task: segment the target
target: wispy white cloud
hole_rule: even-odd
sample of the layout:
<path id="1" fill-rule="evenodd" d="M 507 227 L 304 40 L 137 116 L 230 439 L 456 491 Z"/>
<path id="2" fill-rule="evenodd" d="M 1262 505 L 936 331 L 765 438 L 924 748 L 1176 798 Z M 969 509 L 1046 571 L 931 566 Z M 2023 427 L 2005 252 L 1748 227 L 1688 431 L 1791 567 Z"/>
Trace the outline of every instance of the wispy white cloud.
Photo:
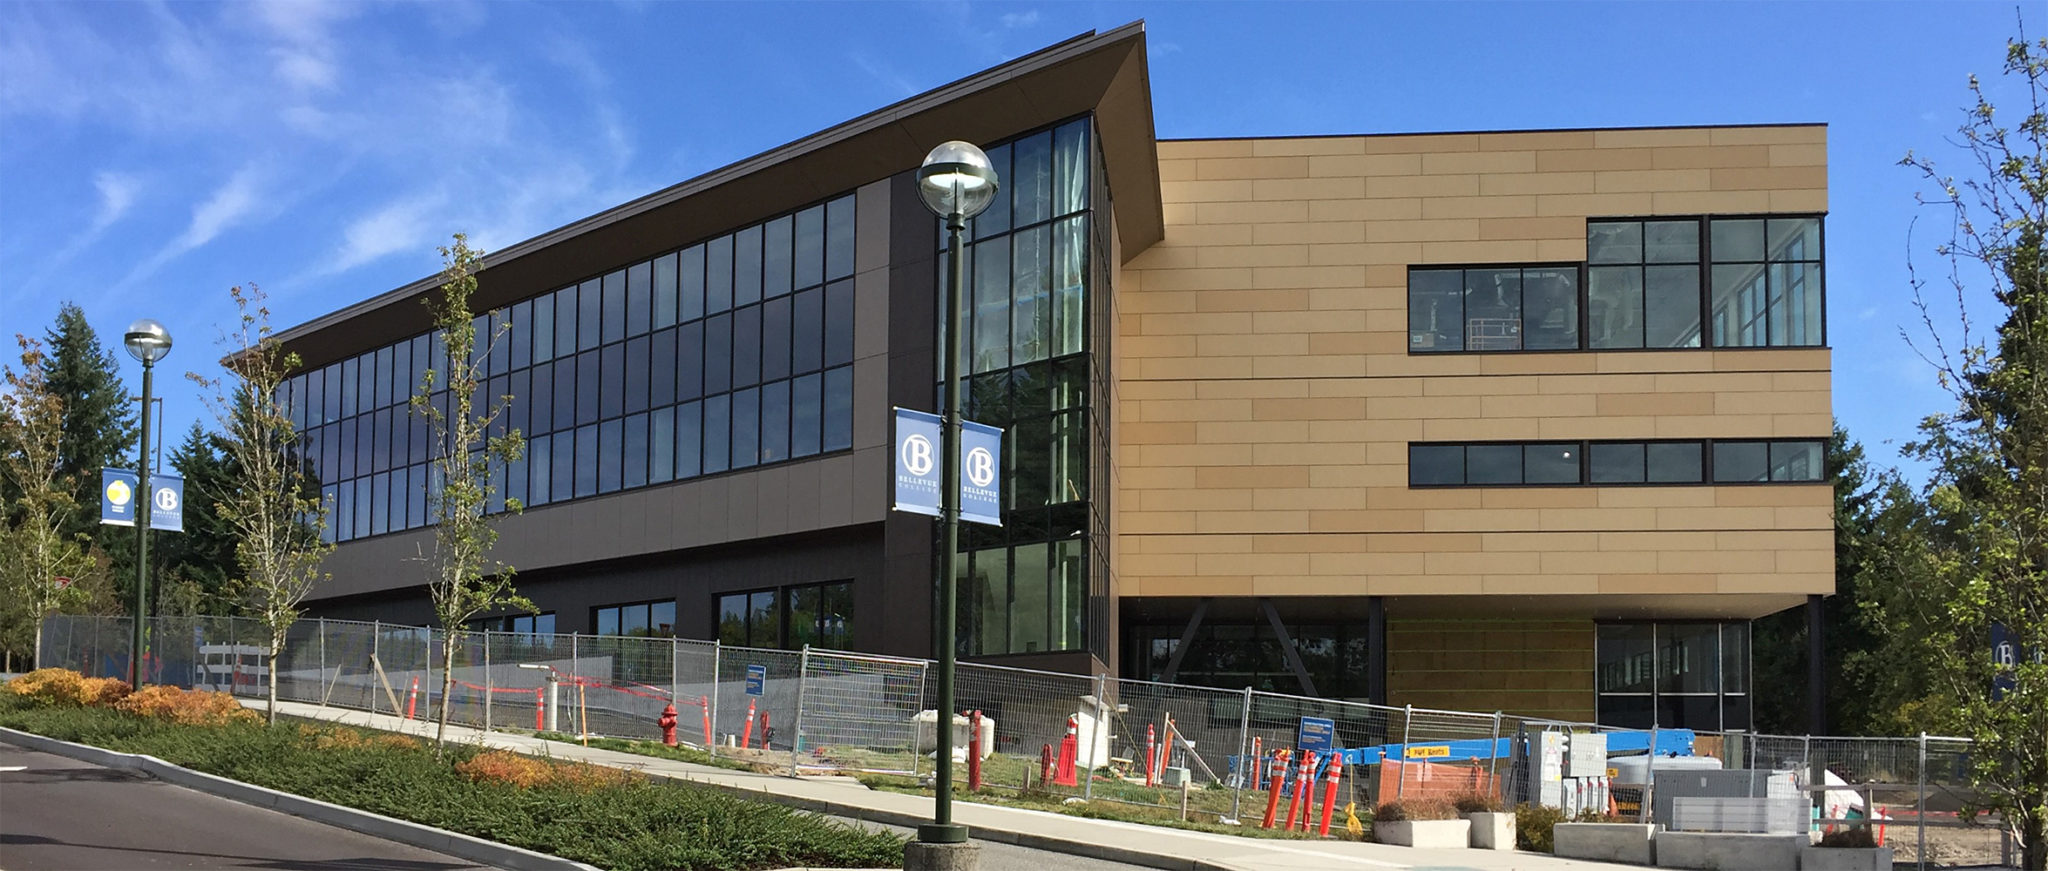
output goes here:
<path id="1" fill-rule="evenodd" d="M 322 277 L 339 273 L 393 254 L 412 249 L 424 250 L 431 244 L 438 231 L 437 223 L 447 203 L 447 196 L 437 193 L 402 199 L 388 204 L 350 223 L 342 232 L 342 242 L 332 259 L 316 268 L 307 278 Z"/>
<path id="2" fill-rule="evenodd" d="M 100 196 L 100 207 L 89 233 L 97 235 L 127 214 L 133 206 L 140 186 L 139 180 L 132 175 L 110 171 L 102 171 L 95 176 L 94 184 Z"/>
<path id="3" fill-rule="evenodd" d="M 922 91 L 913 81 L 884 62 L 860 52 L 849 54 L 849 59 L 862 71 L 899 97 L 909 97 Z"/>
<path id="4" fill-rule="evenodd" d="M 1000 22 L 1006 28 L 1014 29 L 1031 27 L 1037 24 L 1040 19 L 1040 13 L 1036 9 L 1021 13 L 1007 13 L 1000 16 Z"/>
<path id="5" fill-rule="evenodd" d="M 211 242 L 223 232 L 251 218 L 263 206 L 265 193 L 262 170 L 256 164 L 248 164 L 238 170 L 203 201 L 193 205 L 191 218 L 182 233 L 161 247 L 155 254 L 139 263 L 109 290 L 116 293 L 128 288 L 152 275 L 166 264 L 191 251 Z"/>

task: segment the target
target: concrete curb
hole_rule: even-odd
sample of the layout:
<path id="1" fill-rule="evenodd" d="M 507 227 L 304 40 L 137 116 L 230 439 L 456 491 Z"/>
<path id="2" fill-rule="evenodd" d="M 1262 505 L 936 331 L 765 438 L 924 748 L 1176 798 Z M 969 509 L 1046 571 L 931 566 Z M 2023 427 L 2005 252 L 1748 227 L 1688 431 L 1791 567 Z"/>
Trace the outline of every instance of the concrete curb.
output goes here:
<path id="1" fill-rule="evenodd" d="M 0 742 L 110 768 L 139 771 L 163 781 L 238 802 L 277 811 L 509 871 L 602 871 L 594 866 L 512 846 L 207 774 L 178 766 L 152 756 L 122 753 L 0 727 Z"/>

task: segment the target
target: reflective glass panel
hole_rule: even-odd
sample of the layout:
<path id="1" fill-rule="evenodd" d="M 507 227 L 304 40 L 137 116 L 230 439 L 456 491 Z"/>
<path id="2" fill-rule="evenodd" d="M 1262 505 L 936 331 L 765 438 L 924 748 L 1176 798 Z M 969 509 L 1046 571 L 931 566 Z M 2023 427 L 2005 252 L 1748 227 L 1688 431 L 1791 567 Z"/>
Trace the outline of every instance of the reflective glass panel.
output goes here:
<path id="1" fill-rule="evenodd" d="M 674 448 L 675 478 L 679 480 L 694 477 L 700 473 L 702 453 L 701 405 L 696 402 L 685 402 L 675 408 L 675 443 Z"/>
<path id="2" fill-rule="evenodd" d="M 1463 349 L 1463 276 L 1461 270 L 1426 270 L 1416 269 L 1409 272 L 1409 292 L 1408 297 L 1410 333 L 1409 346 L 1412 351 L 1454 351 Z"/>
<path id="3" fill-rule="evenodd" d="M 1649 221 L 1644 224 L 1643 233 L 1645 263 L 1697 263 L 1699 259 L 1699 223 L 1695 220 L 1676 221 Z"/>
<path id="4" fill-rule="evenodd" d="M 1650 266 L 1645 269 L 1645 324 L 1647 332 L 1647 346 L 1657 348 L 1682 348 L 1699 347 L 1701 343 L 1699 273 L 1696 265 L 1679 266 Z"/>
<path id="5" fill-rule="evenodd" d="M 653 291 L 651 329 L 659 329 L 677 323 L 679 310 L 677 275 L 677 255 L 672 253 L 654 259 L 652 269 Z"/>
<path id="6" fill-rule="evenodd" d="M 602 341 L 606 343 L 616 342 L 624 338 L 626 327 L 625 315 L 627 290 L 624 270 L 617 270 L 605 275 L 602 280 L 603 293 L 602 332 Z"/>
<path id="7" fill-rule="evenodd" d="M 1411 445 L 1409 449 L 1409 474 L 1411 486 L 1454 485 L 1465 483 L 1465 447 L 1457 445 Z"/>
<path id="8" fill-rule="evenodd" d="M 642 262 L 629 267 L 626 272 L 625 328 L 627 336 L 637 336 L 649 332 L 653 306 L 652 263 Z"/>
<path id="9" fill-rule="evenodd" d="M 762 294 L 764 298 L 773 298 L 788 294 L 792 288 L 793 216 L 784 216 L 766 223 L 763 232 Z"/>
<path id="10" fill-rule="evenodd" d="M 705 313 L 716 313 L 731 309 L 733 298 L 733 249 L 732 236 L 720 236 L 704 245 L 706 298 Z"/>
<path id="11" fill-rule="evenodd" d="M 1643 273 L 1639 267 L 1592 267 L 1588 271 L 1587 312 L 1588 346 L 1595 349 L 1638 348 L 1643 346 Z"/>
<path id="12" fill-rule="evenodd" d="M 1526 446 L 1524 450 L 1524 482 L 1530 484 L 1576 484 L 1581 482 L 1579 447 L 1575 442 L 1554 444 L 1535 444 Z"/>
<path id="13" fill-rule="evenodd" d="M 763 463 L 776 462 L 790 458 L 790 384 L 787 380 L 764 384 L 761 388 L 761 413 L 760 458 Z"/>
<path id="14" fill-rule="evenodd" d="M 706 247 L 701 244 L 684 249 L 678 256 L 678 321 L 689 321 L 702 317 L 706 310 L 705 296 L 707 284 L 705 275 Z"/>
<path id="15" fill-rule="evenodd" d="M 742 468 L 756 465 L 760 460 L 760 397 L 756 387 L 733 392 L 731 400 L 731 429 L 732 435 L 730 459 L 732 468 Z"/>
<path id="16" fill-rule="evenodd" d="M 1782 441 L 1770 443 L 1770 472 L 1769 479 L 1775 482 L 1810 482 L 1824 480 L 1823 445 L 1818 441 Z"/>
<path id="17" fill-rule="evenodd" d="M 598 493 L 599 473 L 599 434 L 597 425 L 585 425 L 576 430 L 575 479 L 574 492 L 576 497 L 585 497 Z"/>
<path id="18" fill-rule="evenodd" d="M 851 276 L 855 268 L 855 211 L 856 199 L 854 195 L 848 195 L 827 203 L 826 235 L 826 270 L 824 278 L 829 281 Z"/>
<path id="19" fill-rule="evenodd" d="M 1518 484 L 1523 482 L 1522 468 L 1523 452 L 1520 445 L 1468 445 L 1466 449 L 1466 484 Z"/>
<path id="20" fill-rule="evenodd" d="M 577 335 L 577 350 L 587 350 L 601 345 L 604 304 L 602 282 L 597 279 L 581 282 L 578 290 Z"/>
<path id="21" fill-rule="evenodd" d="M 1713 456 L 1714 482 L 1759 482 L 1768 480 L 1768 450 L 1765 442 L 1739 442 L 1721 441 L 1714 444 Z"/>
<path id="22" fill-rule="evenodd" d="M 734 262 L 733 267 L 734 284 L 733 295 L 733 305 L 737 307 L 757 302 L 761 297 L 761 287 L 762 273 L 761 264 L 763 233 L 761 226 L 757 225 L 739 231 L 733 235 Z"/>
<path id="23" fill-rule="evenodd" d="M 814 373 L 796 377 L 792 382 L 790 405 L 792 426 L 790 457 L 803 457 L 819 452 L 822 375 Z"/>
<path id="24" fill-rule="evenodd" d="M 1591 484 L 1606 484 L 1642 483 L 1645 479 L 1645 445 L 1638 443 L 1615 443 L 1611 444 L 1595 443 L 1590 446 L 1589 469 Z"/>
<path id="25" fill-rule="evenodd" d="M 623 430 L 623 458 L 621 487 L 626 488 L 642 487 L 648 483 L 649 449 L 648 417 L 644 414 L 635 414 L 624 419 Z"/>
<path id="26" fill-rule="evenodd" d="M 649 430 L 647 439 L 650 452 L 648 479 L 650 483 L 658 484 L 675 478 L 674 450 L 675 446 L 674 424 L 675 410 L 672 406 L 654 409 L 648 416 Z"/>
<path id="27" fill-rule="evenodd" d="M 1646 446 L 1647 470 L 1647 481 L 1653 483 L 1699 483 L 1703 480 L 1704 469 L 1702 445 L 1698 442 L 1671 442 L 1667 443 L 1651 443 Z"/>
<path id="28" fill-rule="evenodd" d="M 816 288 L 798 292 L 792 299 L 792 341 L 792 372 L 813 372 L 822 367 L 823 351 L 823 322 L 824 290 Z"/>
<path id="29" fill-rule="evenodd" d="M 703 472 L 709 474 L 726 471 L 729 467 L 730 433 L 730 395 L 720 395 L 706 398 L 702 403 L 703 415 L 702 443 L 703 447 Z"/>
<path id="30" fill-rule="evenodd" d="M 824 366 L 836 366 L 851 362 L 854 354 L 854 308 L 853 303 L 854 287 L 852 281 L 839 281 L 826 287 L 824 329 L 825 333 Z"/>
<path id="31" fill-rule="evenodd" d="M 1524 311 L 1523 347 L 1532 350 L 1570 350 L 1578 348 L 1579 309 L 1578 302 L 1578 270 L 1570 268 L 1553 269 L 1526 269 L 1523 277 Z"/>
<path id="32" fill-rule="evenodd" d="M 1710 234 L 1711 256 L 1716 263 L 1739 261 L 1748 262 L 1760 262 L 1764 260 L 1765 240 L 1763 219 L 1715 219 L 1710 221 Z"/>
<path id="33" fill-rule="evenodd" d="M 803 210 L 795 215 L 794 235 L 791 273 L 793 287 L 801 288 L 814 286 L 824 282 L 825 232 L 825 207 L 821 205 Z"/>
<path id="34" fill-rule="evenodd" d="M 735 310 L 732 317 L 732 356 L 733 360 L 732 383 L 735 387 L 754 385 L 760 381 L 762 344 L 761 335 L 762 310 L 760 306 L 749 306 Z"/>
<path id="35" fill-rule="evenodd" d="M 1588 222 L 1588 262 L 1593 263 L 1633 264 L 1642 262 L 1642 223 L 1635 221 L 1614 222 Z"/>
<path id="36" fill-rule="evenodd" d="M 624 412 L 629 413 L 644 411 L 649 405 L 649 380 L 651 375 L 649 357 L 650 340 L 645 336 L 629 339 L 624 346 L 623 378 L 624 382 Z"/>
<path id="37" fill-rule="evenodd" d="M 1465 349 L 1475 351 L 1498 350 L 1517 350 L 1521 348 L 1522 314 L 1521 269 L 1474 269 L 1465 271 Z"/>
<path id="38" fill-rule="evenodd" d="M 824 406 L 822 431 L 823 451 L 843 450 L 851 447 L 853 384 L 852 367 L 841 367 L 824 372 Z"/>

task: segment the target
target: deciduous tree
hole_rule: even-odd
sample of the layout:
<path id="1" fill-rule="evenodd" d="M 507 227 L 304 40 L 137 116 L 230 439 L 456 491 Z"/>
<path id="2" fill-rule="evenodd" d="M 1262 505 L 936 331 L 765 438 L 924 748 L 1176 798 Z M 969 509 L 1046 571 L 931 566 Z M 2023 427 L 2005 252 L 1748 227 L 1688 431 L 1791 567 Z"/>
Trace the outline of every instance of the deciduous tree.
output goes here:
<path id="1" fill-rule="evenodd" d="M 232 584 L 247 612 L 259 619 L 269 633 L 268 717 L 274 724 L 277 713 L 278 660 L 304 598 L 323 577 L 321 563 L 334 546 L 320 537 L 329 508 L 307 475 L 296 449 L 298 436 L 280 387 L 300 362 L 272 334 L 263 293 L 252 284 L 247 290 L 237 287 L 229 291 L 238 309 L 239 322 L 224 340 L 228 353 L 225 377 L 210 378 L 196 374 L 187 376 L 207 390 L 207 400 L 222 428 L 225 450 L 235 472 L 227 487 L 213 495 L 220 518 L 234 534 L 237 575 Z"/>
<path id="2" fill-rule="evenodd" d="M 1931 667 L 1933 703 L 1921 707 L 1929 729 L 1968 736 L 1977 742 L 1969 756 L 1979 809 L 1995 811 L 2022 843 L 2025 869 L 2048 870 L 2048 665 L 2040 655 L 2048 649 L 2048 272 L 2041 255 L 2048 214 L 2048 40 L 2028 41 L 2023 34 L 2008 43 L 2004 69 L 2026 102 L 2012 127 L 1996 113 L 1975 76 L 1969 81 L 1973 100 L 1956 142 L 1970 170 L 1960 179 L 1945 173 L 1929 158 L 1909 153 L 1903 161 L 1935 189 L 1921 200 L 1948 221 L 1951 231 L 1935 250 L 1944 268 L 1936 281 L 1913 280 L 1914 295 L 1927 329 L 1909 338 L 1933 366 L 1955 405 L 1925 419 L 1907 451 L 1933 468 L 1923 499 L 1931 516 L 1926 524 L 1886 539 L 1887 559 L 1900 588 L 1883 616 L 1907 628 L 1905 636 Z M 1953 296 L 1958 326 L 1947 333 L 1938 328 L 1929 286 Z M 2019 656 L 2002 664 L 1993 655 L 1993 632 L 2006 633 Z M 1989 298 L 1998 317 L 1974 321 L 1967 300 Z M 1987 335 L 1973 326 L 1984 321 L 1997 323 Z"/>
<path id="3" fill-rule="evenodd" d="M 61 472 L 65 404 L 45 376 L 48 361 L 40 341 L 17 335 L 21 368 L 7 367 L 0 371 L 5 387 L 0 393 L 0 476 L 13 503 L 0 512 L 0 598 L 7 600 L 7 648 L 11 653 L 26 641 L 30 652 L 40 650 L 43 618 L 71 599 L 82 599 L 83 589 L 59 588 L 55 578 L 82 576 L 95 568 L 85 549 L 83 536 L 71 532 L 80 507 Z"/>
<path id="4" fill-rule="evenodd" d="M 515 592 L 513 567 L 497 561 L 491 554 L 498 537 L 496 518 L 486 514 L 494 489 L 493 472 L 518 459 L 525 445 L 519 429 L 493 432 L 509 398 L 485 395 L 483 366 L 491 343 L 499 339 L 504 329 L 481 336 L 489 319 L 476 316 L 471 307 L 482 253 L 469 248 L 465 235 L 457 233 L 452 245 L 440 248 L 445 262 L 439 296 L 427 300 L 436 329 L 438 350 L 411 400 L 415 413 L 426 415 L 432 432 L 431 465 L 436 480 L 430 488 L 430 514 L 435 524 L 435 545 L 429 589 L 436 616 L 443 629 L 443 678 L 436 742 L 442 742 L 450 715 L 455 661 L 465 622 L 481 614 L 502 608 L 533 609 L 532 604 Z M 518 513 L 522 507 L 517 498 L 504 499 L 507 512 Z"/>

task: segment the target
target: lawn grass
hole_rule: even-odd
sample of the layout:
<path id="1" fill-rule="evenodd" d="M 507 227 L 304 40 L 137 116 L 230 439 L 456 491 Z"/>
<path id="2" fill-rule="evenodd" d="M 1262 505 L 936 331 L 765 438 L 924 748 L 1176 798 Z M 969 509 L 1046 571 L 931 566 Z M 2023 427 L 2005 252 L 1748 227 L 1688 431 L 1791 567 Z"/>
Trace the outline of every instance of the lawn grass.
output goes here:
<path id="1" fill-rule="evenodd" d="M 0 692 L 0 726 L 123 752 L 144 753 L 196 770 L 622 871 L 669 869 L 736 871 L 793 866 L 836 867 L 900 867 L 903 839 L 890 833 L 863 831 L 817 815 L 686 784 L 657 784 L 631 777 L 595 786 L 566 783 L 524 787 L 463 776 L 455 767 L 485 751 L 475 746 L 451 745 L 438 755 L 427 742 L 386 733 L 329 725 L 236 723 L 223 726 L 183 726 L 103 708 L 52 706 Z"/>

